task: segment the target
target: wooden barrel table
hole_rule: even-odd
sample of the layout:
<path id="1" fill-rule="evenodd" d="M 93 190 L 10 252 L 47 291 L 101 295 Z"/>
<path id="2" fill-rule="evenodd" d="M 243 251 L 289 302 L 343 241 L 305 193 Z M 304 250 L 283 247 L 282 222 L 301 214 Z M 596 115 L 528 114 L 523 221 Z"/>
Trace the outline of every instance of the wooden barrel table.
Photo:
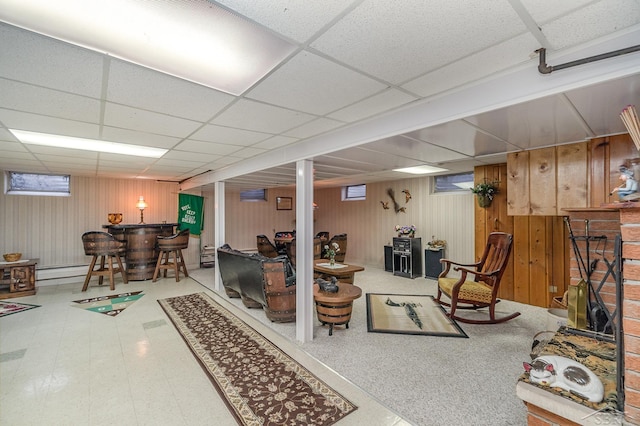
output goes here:
<path id="1" fill-rule="evenodd" d="M 338 282 L 339 291 L 335 293 L 324 292 L 320 289 L 318 284 L 314 284 L 314 298 L 318 320 L 324 325 L 329 324 L 329 336 L 333 335 L 333 329 L 335 325 L 344 325 L 348 328 L 352 313 L 353 301 L 361 296 L 362 292 L 360 288 L 352 284 Z"/>
<path id="2" fill-rule="evenodd" d="M 126 264 L 127 276 L 129 280 L 138 281 L 152 279 L 159 253 L 157 249 L 156 241 L 158 236 L 168 236 L 173 235 L 177 223 L 165 223 L 161 224 L 131 224 L 103 225 L 116 239 L 127 242 L 127 247 L 125 256 L 126 260 Z"/>

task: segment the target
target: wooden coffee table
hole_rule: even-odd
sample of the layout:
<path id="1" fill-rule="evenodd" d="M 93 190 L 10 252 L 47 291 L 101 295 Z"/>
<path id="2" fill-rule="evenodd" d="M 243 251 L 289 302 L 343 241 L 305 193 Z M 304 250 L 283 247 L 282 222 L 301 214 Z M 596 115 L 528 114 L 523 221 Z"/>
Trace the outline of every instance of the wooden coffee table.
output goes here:
<path id="1" fill-rule="evenodd" d="M 333 267 L 329 267 L 329 259 L 314 259 L 314 272 L 319 274 L 328 281 L 330 276 L 335 276 L 339 281 L 353 284 L 356 271 L 357 272 L 364 271 L 365 268 L 357 265 L 336 263 Z"/>
<path id="2" fill-rule="evenodd" d="M 352 284 L 338 282 L 339 290 L 335 293 L 325 292 L 321 291 L 318 284 L 314 284 L 314 299 L 316 306 L 318 320 L 324 325 L 329 324 L 329 336 L 332 336 L 334 325 L 345 325 L 348 330 L 351 317 L 353 301 L 361 296 L 362 292 L 360 288 Z"/>

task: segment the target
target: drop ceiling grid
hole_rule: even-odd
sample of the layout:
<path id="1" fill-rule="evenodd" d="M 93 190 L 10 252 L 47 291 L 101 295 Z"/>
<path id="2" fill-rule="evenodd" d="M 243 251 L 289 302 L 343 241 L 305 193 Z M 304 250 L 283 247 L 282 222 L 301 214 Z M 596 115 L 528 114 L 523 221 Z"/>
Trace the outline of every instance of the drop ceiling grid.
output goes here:
<path id="1" fill-rule="evenodd" d="M 299 126 L 316 118 L 316 116 L 245 99 L 241 99 L 231 106 L 210 122 L 213 124 L 274 134 L 279 134 L 285 131 Z"/>
<path id="2" fill-rule="evenodd" d="M 208 121 L 233 101 L 234 97 L 228 94 L 181 79 L 136 65 L 112 58 L 110 62 L 106 101 L 113 102 L 177 117 L 195 120 L 203 122 Z"/>
<path id="3" fill-rule="evenodd" d="M 288 0 L 271 0 L 267 2 L 259 1 L 233 0 L 217 0 L 216 2 L 230 8 L 255 21 L 275 31 L 300 43 L 304 43 L 315 34 L 350 7 L 349 3 L 359 3 L 359 1 L 331 0 L 326 0 L 319 2 L 292 2 Z"/>
<path id="4" fill-rule="evenodd" d="M 298 54 L 271 74 L 256 87 L 247 93 L 247 97 L 268 103 L 318 115 L 323 115 L 342 108 L 384 90 L 386 86 L 379 82 L 312 53 L 304 51 Z"/>
<path id="5" fill-rule="evenodd" d="M 0 79 L 0 93 L 2 93 L 2 104 L 4 108 L 65 119 L 76 120 L 98 124 L 100 120 L 100 102 L 95 99 L 23 83 Z"/>
<path id="6" fill-rule="evenodd" d="M 99 138 L 99 125 L 73 120 L 69 120 L 29 113 L 0 108 L 0 122 L 8 128 L 19 129 L 27 129 L 31 131 L 74 136 L 74 137 Z M 16 140 L 15 137 L 11 136 L 11 140 Z"/>
<path id="7" fill-rule="evenodd" d="M 526 28 L 513 9 L 497 2 L 450 2 L 415 0 L 403 2 L 401 8 L 394 2 L 383 2 L 371 0 L 364 2 L 328 30 L 310 45 L 312 47 L 357 69 L 364 70 L 380 79 L 396 84 L 401 84 L 425 73 L 523 32 Z"/>
<path id="8" fill-rule="evenodd" d="M 0 40 L 2 40 L 2 56 L 11 60 L 0 60 L 0 73 L 3 77 L 84 96 L 88 96 L 96 99 L 100 98 L 103 73 L 103 61 L 102 56 L 94 52 L 15 27 L 0 22 Z"/>
<path id="9" fill-rule="evenodd" d="M 190 134 L 202 125 L 202 123 L 139 109 L 112 103 L 105 103 L 104 125 L 118 127 L 142 132 L 163 134 L 174 137 L 183 138 Z"/>

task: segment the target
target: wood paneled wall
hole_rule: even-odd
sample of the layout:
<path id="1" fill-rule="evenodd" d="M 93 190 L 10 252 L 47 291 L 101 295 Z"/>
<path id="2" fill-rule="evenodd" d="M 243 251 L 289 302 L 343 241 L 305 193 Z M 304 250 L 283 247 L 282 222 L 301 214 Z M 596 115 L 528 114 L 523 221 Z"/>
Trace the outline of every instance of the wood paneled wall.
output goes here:
<path id="1" fill-rule="evenodd" d="M 474 179 L 477 184 L 485 181 L 498 182 L 499 191 L 490 207 L 482 208 L 475 202 L 475 261 L 479 260 L 484 250 L 489 233 L 496 231 L 511 233 L 514 237 L 512 255 L 502 279 L 499 294 L 500 298 L 543 307 L 549 306 L 552 298 L 563 294 L 569 283 L 569 261 L 565 226 L 562 217 L 554 216 L 509 216 L 507 202 L 507 182 L 511 185 L 513 176 L 507 170 L 525 170 L 526 176 L 533 172 L 530 168 L 508 168 L 506 164 L 493 165 L 474 168 Z M 545 155 L 535 156 L 537 164 L 548 164 Z M 529 153 L 518 153 L 517 158 L 529 160 Z M 540 167 L 537 173 L 543 176 L 550 166 Z M 547 181 L 554 180 L 544 176 Z"/>

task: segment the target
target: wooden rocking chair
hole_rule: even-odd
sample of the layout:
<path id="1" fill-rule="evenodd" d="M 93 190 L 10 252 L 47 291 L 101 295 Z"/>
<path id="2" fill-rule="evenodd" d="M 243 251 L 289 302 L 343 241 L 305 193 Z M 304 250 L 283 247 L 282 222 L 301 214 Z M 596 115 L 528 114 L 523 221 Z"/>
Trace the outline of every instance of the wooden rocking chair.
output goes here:
<path id="1" fill-rule="evenodd" d="M 445 264 L 445 268 L 438 278 L 438 291 L 436 300 L 441 304 L 450 307 L 449 317 L 462 322 L 476 324 L 493 324 L 505 322 L 519 316 L 519 312 L 500 318 L 495 318 L 495 306 L 499 301 L 497 297 L 499 286 L 511 253 L 513 236 L 507 233 L 495 232 L 489 235 L 485 250 L 480 261 L 472 264 L 465 264 L 457 263 L 447 259 L 441 259 L 440 262 Z M 477 320 L 456 316 L 456 309 L 478 309 L 489 307 L 489 320 Z M 460 277 L 447 277 L 452 265 L 454 270 L 462 273 Z M 441 301 L 442 293 L 451 299 L 449 304 Z M 467 275 L 474 275 L 473 279 Z"/>

